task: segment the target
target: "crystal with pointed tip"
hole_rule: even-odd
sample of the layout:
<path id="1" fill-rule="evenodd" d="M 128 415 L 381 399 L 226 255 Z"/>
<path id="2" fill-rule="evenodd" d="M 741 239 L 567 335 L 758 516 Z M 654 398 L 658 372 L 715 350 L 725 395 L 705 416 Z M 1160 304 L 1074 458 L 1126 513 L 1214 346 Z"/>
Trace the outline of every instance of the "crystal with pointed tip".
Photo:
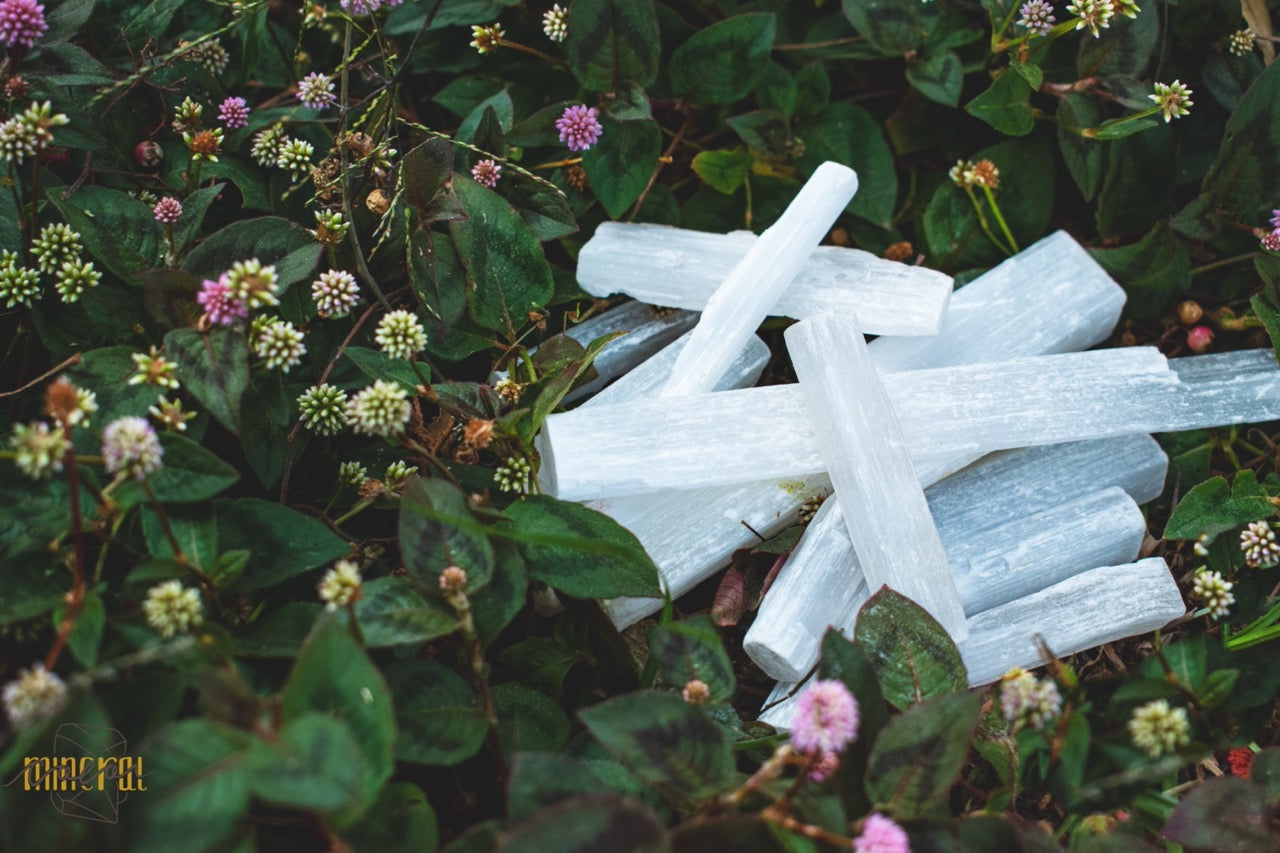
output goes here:
<path id="1" fill-rule="evenodd" d="M 690 340 L 678 356 L 670 379 L 659 396 L 676 397 L 711 390 L 782 295 L 857 190 L 857 176 L 850 168 L 828 160 L 818 167 L 777 221 L 765 230 L 708 299 Z"/>

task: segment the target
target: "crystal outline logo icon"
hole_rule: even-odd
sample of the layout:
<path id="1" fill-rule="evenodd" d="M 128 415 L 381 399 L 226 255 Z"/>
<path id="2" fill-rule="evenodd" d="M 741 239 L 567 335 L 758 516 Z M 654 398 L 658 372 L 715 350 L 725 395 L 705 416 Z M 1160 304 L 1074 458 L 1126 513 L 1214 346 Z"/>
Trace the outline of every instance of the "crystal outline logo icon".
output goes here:
<path id="1" fill-rule="evenodd" d="M 45 756 L 24 756 L 21 771 L 5 785 L 11 786 L 21 779 L 23 790 L 31 792 L 48 792 L 51 802 L 61 815 L 73 818 L 111 824 L 118 823 L 120 805 L 133 793 L 146 791 L 142 757 L 129 755 L 127 743 L 122 733 L 113 728 L 69 723 L 58 725 L 53 737 L 53 754 Z"/>

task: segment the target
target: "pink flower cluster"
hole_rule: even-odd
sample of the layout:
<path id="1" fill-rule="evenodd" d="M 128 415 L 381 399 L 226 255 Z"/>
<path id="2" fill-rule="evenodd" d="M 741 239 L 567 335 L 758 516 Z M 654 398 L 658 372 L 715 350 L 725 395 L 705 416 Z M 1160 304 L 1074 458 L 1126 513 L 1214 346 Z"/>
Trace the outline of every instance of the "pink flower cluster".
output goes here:
<path id="1" fill-rule="evenodd" d="M 573 105 L 566 108 L 559 119 L 554 124 L 559 133 L 560 141 L 566 143 L 570 150 L 584 151 L 592 147 L 601 136 L 603 128 L 599 121 L 596 108 L 583 105 Z"/>
<path id="2" fill-rule="evenodd" d="M 841 680 L 814 680 L 799 698 L 791 732 L 791 744 L 797 751 L 806 754 L 840 753 L 856 738 L 859 724 L 859 710 L 856 700 Z"/>
<path id="3" fill-rule="evenodd" d="M 227 130 L 232 130 L 245 127 L 248 123 L 248 118 L 250 110 L 245 99 L 241 97 L 228 97 L 221 104 L 219 108 L 219 119 L 224 125 Z"/>
<path id="4" fill-rule="evenodd" d="M 228 326 L 238 319 L 245 319 L 248 315 L 248 307 L 243 301 L 234 297 L 231 292 L 229 273 L 224 273 L 217 281 L 205 279 L 196 299 L 204 309 L 208 322 L 217 325 Z"/>
<path id="5" fill-rule="evenodd" d="M 1263 249 L 1273 252 L 1280 252 L 1280 209 L 1273 209 L 1270 223 L 1272 227 L 1271 231 L 1261 236 L 1261 245 Z"/>
<path id="6" fill-rule="evenodd" d="M 403 0 L 340 0 L 340 6 L 343 11 L 354 16 L 370 15 L 383 7 L 391 8 L 400 5 Z"/>
<path id="7" fill-rule="evenodd" d="M 0 43 L 8 47 L 22 46 L 28 48 L 34 46 L 36 40 L 46 32 L 48 28 L 44 13 L 44 6 L 34 0 L 0 0 Z"/>
<path id="8" fill-rule="evenodd" d="M 892 820 L 877 813 L 873 813 L 864 821 L 862 833 L 853 840 L 852 847 L 854 853 L 910 853 L 909 839 L 905 831 Z"/>

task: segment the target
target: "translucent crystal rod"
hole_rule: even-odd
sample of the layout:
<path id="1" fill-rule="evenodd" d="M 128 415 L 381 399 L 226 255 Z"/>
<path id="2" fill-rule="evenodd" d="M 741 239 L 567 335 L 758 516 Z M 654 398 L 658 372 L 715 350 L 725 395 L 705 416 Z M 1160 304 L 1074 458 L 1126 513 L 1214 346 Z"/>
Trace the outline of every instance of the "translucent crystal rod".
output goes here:
<path id="1" fill-rule="evenodd" d="M 687 344 L 692 332 L 687 332 L 678 339 L 667 345 L 582 404 L 581 408 L 655 396 L 668 380 L 678 355 Z M 771 356 L 768 346 L 757 335 L 751 335 L 742 351 L 723 374 L 713 390 L 718 391 L 751 387 L 757 382 Z"/>
<path id="2" fill-rule="evenodd" d="M 991 457 L 927 489 L 926 495 L 967 615 L 975 614 L 1099 564 L 1121 563 L 1136 557 L 1147 527 L 1134 499 L 1148 500 L 1160 493 L 1168 459 L 1153 439 L 1142 436 L 1016 451 Z M 857 611 L 870 595 L 841 514 L 832 510 L 833 497 L 823 505 L 775 579 L 743 641 L 746 652 L 772 677 L 792 681 L 802 676 L 817 660 L 821 638 L 829 625 L 851 630 Z"/>
<path id="3" fill-rule="evenodd" d="M 544 491 L 564 499 L 586 500 L 611 496 L 767 479 L 796 479 L 825 471 L 813 427 L 795 385 L 758 388 L 600 406 L 549 416 L 537 443 L 542 457 L 540 480 Z M 1128 422 L 1125 409 L 1134 399 L 1169 400 L 1178 379 L 1156 349 L 1138 347 L 1007 360 L 1002 362 L 904 372 L 884 377 L 886 387 L 917 469 L 930 466 L 947 454 L 966 453 L 975 457 L 996 450 L 1168 428 Z M 926 486 L 941 476 L 923 479 Z"/>
<path id="4" fill-rule="evenodd" d="M 1103 567 L 1084 572 L 1038 592 L 977 615 L 969 620 L 970 636 L 960 647 L 971 687 L 993 682 L 1013 667 L 1034 668 L 1045 663 L 1035 639 L 1039 635 L 1053 654 L 1062 657 L 1125 638 L 1148 633 L 1182 616 L 1186 609 L 1175 581 L 1161 558 L 1149 558 L 1128 564 Z M 788 729 L 795 715 L 795 701 L 803 687 L 781 681 L 767 699 L 759 719 L 781 729 Z"/>
<path id="5" fill-rule="evenodd" d="M 641 302 L 627 301 L 566 329 L 564 334 L 585 347 L 598 338 L 618 332 L 626 333 L 609 342 L 593 362 L 597 377 L 572 390 L 565 398 L 566 404 L 578 400 L 599 390 L 690 330 L 698 320 L 696 312 L 663 310 Z M 491 383 L 509 375 L 505 370 L 492 374 Z M 530 355 L 537 351 L 536 347 L 530 351 Z"/>
<path id="6" fill-rule="evenodd" d="M 785 337 L 821 455 L 866 581 L 873 590 L 885 584 L 912 599 L 937 619 L 957 642 L 967 636 L 967 626 L 955 579 L 932 518 L 893 403 L 869 355 L 861 328 L 854 317 L 824 314 L 802 320 L 785 331 Z"/>
<path id="7" fill-rule="evenodd" d="M 662 391 L 662 397 L 677 397 L 711 390 L 771 310 L 857 190 L 857 174 L 845 166 L 828 161 L 818 167 L 777 221 L 765 230 L 708 299 L 689 342 L 679 354 L 670 379 Z"/>
<path id="8" fill-rule="evenodd" d="M 746 231 L 718 235 L 661 225 L 603 222 L 579 253 L 577 275 L 581 288 L 598 297 L 621 292 L 648 303 L 701 311 L 729 272 L 760 238 Z M 799 319 L 820 313 L 856 311 L 868 333 L 883 335 L 934 335 L 939 331 L 952 289 L 951 277 L 928 268 L 887 260 L 857 249 L 819 245 L 801 267 L 798 275 L 770 310 L 771 314 Z"/>

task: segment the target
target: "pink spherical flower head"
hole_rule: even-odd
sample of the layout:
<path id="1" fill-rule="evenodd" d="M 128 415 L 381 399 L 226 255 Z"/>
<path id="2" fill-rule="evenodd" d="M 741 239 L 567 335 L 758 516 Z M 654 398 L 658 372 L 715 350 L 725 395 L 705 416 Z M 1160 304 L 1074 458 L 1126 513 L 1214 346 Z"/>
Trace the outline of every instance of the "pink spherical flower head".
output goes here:
<path id="1" fill-rule="evenodd" d="M 857 735 L 859 716 L 857 702 L 844 683 L 836 680 L 815 680 L 797 701 L 797 710 L 792 724 L 791 741 L 796 750 L 804 754 L 821 753 L 840 753 Z"/>
<path id="2" fill-rule="evenodd" d="M 224 125 L 227 130 L 233 130 L 247 126 L 250 110 L 244 98 L 240 97 L 228 97 L 221 104 L 219 108 L 219 119 Z"/>
<path id="3" fill-rule="evenodd" d="M 247 305 L 242 301 L 232 296 L 229 280 L 229 274 L 225 273 L 216 281 L 207 279 L 203 282 L 201 291 L 197 295 L 197 300 L 204 309 L 209 322 L 217 325 L 228 326 L 238 319 L 245 319 L 248 315 Z"/>
<path id="4" fill-rule="evenodd" d="M 907 834 L 900 826 L 890 819 L 879 814 L 872 814 L 865 820 L 862 834 L 852 842 L 853 853 L 910 853 L 910 846 Z"/>
<path id="5" fill-rule="evenodd" d="M 491 159 L 484 159 L 477 162 L 471 170 L 472 177 L 478 183 L 492 189 L 496 186 L 500 177 L 502 166 Z"/>
<path id="6" fill-rule="evenodd" d="M 21 46 L 28 48 L 34 46 L 36 40 L 46 32 L 48 28 L 44 13 L 44 6 L 32 0 L 0 0 L 0 42 L 7 47 Z"/>
<path id="7" fill-rule="evenodd" d="M 816 783 L 820 783 L 831 777 L 839 769 L 839 757 L 836 753 L 827 752 L 821 754 L 819 758 L 808 771 L 808 779 Z"/>
<path id="8" fill-rule="evenodd" d="M 1273 209 L 1270 223 L 1273 228 L 1280 228 L 1280 209 Z"/>
<path id="9" fill-rule="evenodd" d="M 596 108 L 583 105 L 573 105 L 566 108 L 560 118 L 556 120 L 555 126 L 559 133 L 560 141 L 566 143 L 570 150 L 584 151 L 592 147 L 601 136 L 603 128 L 597 118 L 598 114 Z"/>
<path id="10" fill-rule="evenodd" d="M 154 205 L 153 210 L 154 218 L 159 222 L 166 225 L 173 225 L 181 215 L 183 210 L 181 203 L 177 198 L 170 196 L 161 199 Z"/>

